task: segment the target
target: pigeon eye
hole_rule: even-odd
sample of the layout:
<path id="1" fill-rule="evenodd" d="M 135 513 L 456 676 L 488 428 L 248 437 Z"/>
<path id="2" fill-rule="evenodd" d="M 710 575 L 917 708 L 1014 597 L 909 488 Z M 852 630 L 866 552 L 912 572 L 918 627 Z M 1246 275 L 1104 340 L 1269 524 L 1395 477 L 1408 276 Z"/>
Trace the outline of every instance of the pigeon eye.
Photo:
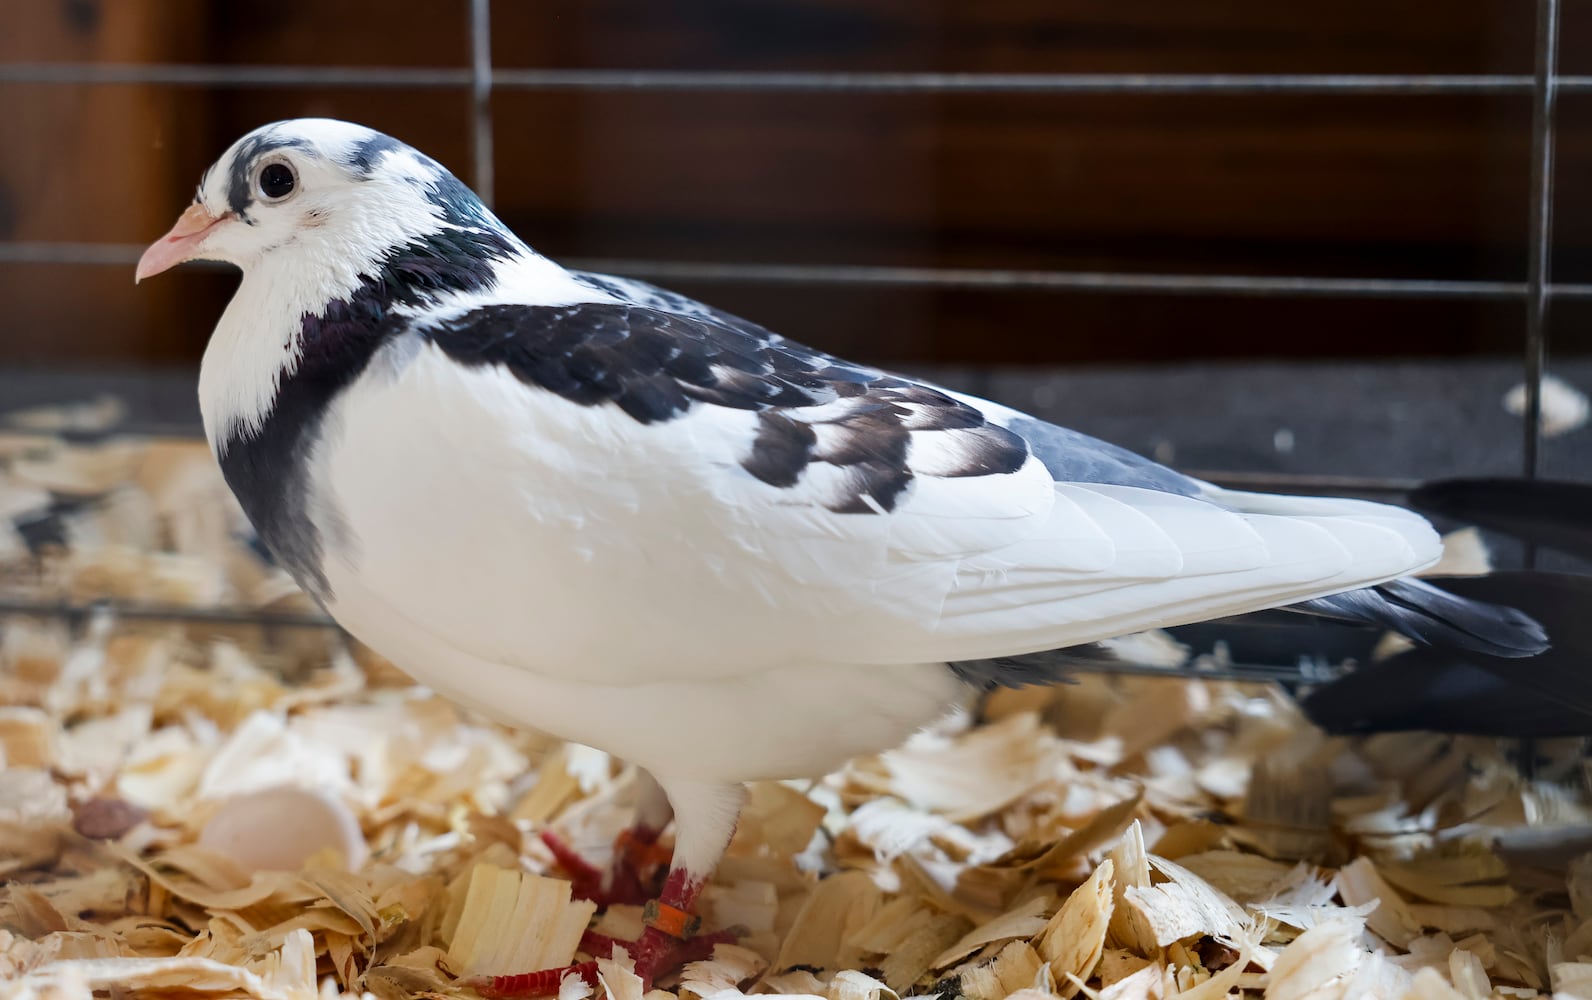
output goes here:
<path id="1" fill-rule="evenodd" d="M 294 192 L 296 185 L 296 174 L 288 162 L 274 161 L 264 165 L 257 176 L 256 185 L 261 196 L 268 202 L 282 201 Z"/>

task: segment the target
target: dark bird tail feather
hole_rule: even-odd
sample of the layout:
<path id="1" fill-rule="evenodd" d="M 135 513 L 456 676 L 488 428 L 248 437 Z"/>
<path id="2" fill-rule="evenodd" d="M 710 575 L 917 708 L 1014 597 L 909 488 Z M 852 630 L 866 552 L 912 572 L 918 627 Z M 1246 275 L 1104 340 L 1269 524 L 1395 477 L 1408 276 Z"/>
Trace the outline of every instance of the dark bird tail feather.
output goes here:
<path id="1" fill-rule="evenodd" d="M 1397 632 L 1427 646 L 1484 654 L 1489 657 L 1516 659 L 1538 655 L 1550 647 L 1546 631 L 1532 616 L 1511 607 L 1454 594 L 1420 580 L 1405 578 L 1277 609 L 1357 625 L 1370 625 Z M 1076 669 L 1098 669 L 1117 658 L 1110 648 L 1099 645 L 1087 645 L 996 658 L 953 662 L 949 665 L 959 678 L 980 690 L 1065 682 Z"/>
<path id="2" fill-rule="evenodd" d="M 1474 604 L 1503 601 L 1528 610 L 1553 638 L 1553 648 L 1529 659 L 1510 659 L 1434 647 L 1417 648 L 1378 663 L 1370 663 L 1316 690 L 1302 701 L 1305 713 L 1330 732 L 1367 732 L 1418 729 L 1514 736 L 1592 735 L 1592 600 L 1592 576 L 1530 571 L 1518 571 L 1440 581 Z"/>
<path id="3" fill-rule="evenodd" d="M 1369 625 L 1398 632 L 1422 645 L 1383 662 L 1367 662 L 1343 677 L 1316 688 L 1302 701 L 1306 715 L 1329 732 L 1358 733 L 1419 729 L 1507 736 L 1592 734 L 1592 615 L 1592 577 L 1532 571 L 1442 580 L 1442 586 L 1407 578 L 1278 609 L 1355 625 Z M 1099 645 L 950 664 L 959 677 L 981 690 L 1062 682 L 1077 670 L 1111 670 L 1112 651 Z M 1296 631 L 1299 650 L 1320 639 L 1319 631 L 1285 626 L 1300 616 L 1266 612 L 1201 626 L 1214 635 L 1247 636 L 1260 627 L 1269 646 L 1291 649 L 1285 635 Z"/>
<path id="4" fill-rule="evenodd" d="M 1534 618 L 1514 608 L 1457 596 L 1420 579 L 1402 578 L 1368 588 L 1351 591 L 1290 606 L 1288 610 L 1353 623 L 1373 625 L 1394 631 L 1425 645 L 1456 648 L 1501 658 L 1522 658 L 1536 655 L 1550 648 L 1547 633 Z"/>

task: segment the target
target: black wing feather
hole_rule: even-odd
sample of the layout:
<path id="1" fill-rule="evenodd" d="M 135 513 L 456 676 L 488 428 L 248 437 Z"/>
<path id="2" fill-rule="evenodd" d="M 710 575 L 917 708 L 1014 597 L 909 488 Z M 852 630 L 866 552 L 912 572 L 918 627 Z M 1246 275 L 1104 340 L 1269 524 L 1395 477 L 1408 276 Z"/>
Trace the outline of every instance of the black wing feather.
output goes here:
<path id="1" fill-rule="evenodd" d="M 1028 446 L 1021 436 L 987 422 L 982 412 L 931 386 L 841 360 L 783 339 L 754 324 L 680 300 L 672 311 L 629 303 L 585 303 L 557 306 L 492 304 L 432 320 L 417 331 L 460 364 L 502 366 L 524 382 L 584 406 L 611 404 L 640 424 L 673 420 L 702 404 L 758 412 L 758 428 L 741 466 L 758 480 L 784 489 L 795 485 L 815 462 L 845 469 L 844 486 L 827 503 L 832 512 L 864 514 L 890 510 L 911 487 L 916 474 L 910 464 L 911 434 L 937 431 L 957 434 L 958 459 L 932 473 L 943 478 L 1013 473 L 1028 460 Z M 852 403 L 826 416 L 801 412 L 840 400 Z M 820 448 L 814 426 L 829 426 L 828 444 Z"/>

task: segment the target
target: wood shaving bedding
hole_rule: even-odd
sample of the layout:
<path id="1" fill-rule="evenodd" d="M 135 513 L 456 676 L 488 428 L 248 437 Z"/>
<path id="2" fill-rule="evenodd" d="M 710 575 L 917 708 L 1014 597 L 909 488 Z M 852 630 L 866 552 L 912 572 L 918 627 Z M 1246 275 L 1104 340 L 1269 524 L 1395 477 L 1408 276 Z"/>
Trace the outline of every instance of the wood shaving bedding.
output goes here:
<path id="1" fill-rule="evenodd" d="M 1592 812 L 1578 767 L 1563 784 L 1522 779 L 1496 742 L 1415 734 L 1328 740 L 1275 689 L 1204 681 L 1090 677 L 1061 689 L 1002 693 L 901 747 L 815 781 L 759 785 L 702 907 L 708 927 L 742 926 L 747 936 L 644 993 L 622 957 L 602 956 L 600 993 L 624 1000 L 731 1000 L 756 993 L 857 1000 L 940 993 L 989 1000 L 1269 997 L 1284 1000 L 1592 996 Z M 495 726 L 447 703 L 331 630 L 87 617 L 0 617 L 0 999 L 192 997 L 304 1000 L 469 996 L 460 979 L 569 962 L 594 908 L 570 897 L 537 833 L 549 828 L 598 860 L 629 819 L 634 772 L 602 753 Z M 304 613 L 314 609 L 246 544 L 247 530 L 202 444 L 129 438 L 70 445 L 49 431 L 78 417 L 41 413 L 0 452 L 0 597 L 79 603 L 98 599 Z M 616 906 L 598 925 L 621 938 L 639 932 L 640 912 Z M 595 992 L 570 979 L 564 1000 Z M 1166 637 L 1148 637 L 1144 649 L 1174 650 Z"/>

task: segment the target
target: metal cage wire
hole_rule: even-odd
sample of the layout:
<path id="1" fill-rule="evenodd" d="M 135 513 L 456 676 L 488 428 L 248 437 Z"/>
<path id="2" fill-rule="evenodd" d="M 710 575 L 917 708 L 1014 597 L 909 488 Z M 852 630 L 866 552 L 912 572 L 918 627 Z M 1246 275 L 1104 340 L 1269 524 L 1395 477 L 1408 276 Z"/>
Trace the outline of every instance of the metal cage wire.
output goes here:
<path id="1" fill-rule="evenodd" d="M 1542 385 L 1547 363 L 1549 307 L 1556 298 L 1592 299 L 1592 283 L 1554 283 L 1550 280 L 1554 216 L 1553 179 L 1557 97 L 1561 91 L 1592 93 L 1592 76 L 1565 76 L 1557 70 L 1562 0 L 1537 0 L 1532 75 L 1132 74 L 1024 74 L 506 69 L 493 66 L 490 0 L 470 0 L 467 12 L 470 58 L 468 67 L 416 68 L 0 63 L 0 83 L 214 87 L 420 88 L 468 91 L 474 189 L 491 206 L 494 193 L 494 126 L 492 100 L 495 90 L 671 91 L 796 93 L 809 95 L 979 93 L 989 94 L 1422 95 L 1464 94 L 1529 95 L 1532 101 L 1527 272 L 1521 281 L 1391 279 L 1038 270 L 703 262 L 644 259 L 585 259 L 568 261 L 573 266 L 666 281 L 1004 290 L 1041 290 L 1119 294 L 1214 295 L 1523 301 L 1524 399 L 1521 474 L 1535 478 L 1540 470 Z M 0 263 L 130 265 L 143 249 L 129 244 L 0 241 Z M 121 616 L 228 624 L 262 620 L 243 611 L 152 606 L 117 608 Z M 1408 483 L 1294 476 L 1293 486 L 1370 493 L 1401 492 Z M 81 620 L 97 606 L 0 600 L 0 613 L 43 613 Z M 313 615 L 280 618 L 282 627 L 329 627 L 331 620 Z M 1217 473 L 1213 478 L 1259 486 L 1255 477 Z"/>

